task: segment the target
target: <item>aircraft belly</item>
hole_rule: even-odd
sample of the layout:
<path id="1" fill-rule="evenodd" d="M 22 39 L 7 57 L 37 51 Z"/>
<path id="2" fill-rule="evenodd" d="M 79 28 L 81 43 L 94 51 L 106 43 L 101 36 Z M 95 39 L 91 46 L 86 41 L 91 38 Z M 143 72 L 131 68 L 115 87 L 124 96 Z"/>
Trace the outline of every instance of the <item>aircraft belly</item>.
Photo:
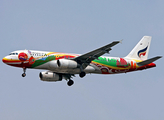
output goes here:
<path id="1" fill-rule="evenodd" d="M 64 73 L 75 74 L 79 74 L 80 73 L 80 69 L 78 68 L 74 68 L 76 69 L 52 69 L 51 71 L 59 73 Z"/>
<path id="2" fill-rule="evenodd" d="M 79 74 L 81 72 L 80 68 L 68 69 L 63 69 L 57 68 L 59 69 L 52 69 L 50 70 L 58 73 L 64 73 L 75 74 Z M 84 70 L 85 73 L 102 73 L 100 72 L 102 71 L 98 70 L 92 66 L 87 66 Z"/>
<path id="3" fill-rule="evenodd" d="M 43 64 L 36 67 L 34 68 L 37 69 L 46 69 L 54 72 L 61 73 L 77 74 L 79 74 L 81 72 L 80 69 L 81 68 L 73 68 L 75 69 L 66 68 L 62 69 L 57 67 L 56 66 L 52 67 L 51 62 L 50 62 Z M 92 64 L 88 65 L 84 70 L 84 72 L 89 73 L 100 73 L 101 75 L 101 73 L 100 69 L 96 66 Z"/>

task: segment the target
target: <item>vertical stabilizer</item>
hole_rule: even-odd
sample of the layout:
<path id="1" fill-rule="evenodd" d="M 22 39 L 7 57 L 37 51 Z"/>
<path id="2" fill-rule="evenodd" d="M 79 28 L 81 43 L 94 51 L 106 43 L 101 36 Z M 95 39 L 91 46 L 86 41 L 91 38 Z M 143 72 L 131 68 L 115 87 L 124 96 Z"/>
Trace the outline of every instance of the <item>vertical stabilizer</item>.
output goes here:
<path id="1" fill-rule="evenodd" d="M 133 49 L 126 57 L 127 58 L 135 59 L 142 60 L 147 60 L 150 46 L 151 40 L 152 37 L 150 36 L 144 36 Z"/>

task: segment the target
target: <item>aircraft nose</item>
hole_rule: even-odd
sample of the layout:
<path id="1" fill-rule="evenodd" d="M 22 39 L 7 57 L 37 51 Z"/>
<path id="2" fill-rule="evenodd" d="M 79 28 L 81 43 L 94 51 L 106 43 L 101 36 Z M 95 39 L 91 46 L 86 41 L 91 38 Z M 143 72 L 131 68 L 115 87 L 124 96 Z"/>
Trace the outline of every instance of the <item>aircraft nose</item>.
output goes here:
<path id="1" fill-rule="evenodd" d="M 2 60 L 3 63 L 7 63 L 8 61 L 7 57 L 4 57 Z"/>
<path id="2" fill-rule="evenodd" d="M 3 63 L 6 63 L 6 58 L 5 57 L 2 59 Z"/>
<path id="3" fill-rule="evenodd" d="M 5 63 L 5 57 L 2 59 L 3 63 Z"/>

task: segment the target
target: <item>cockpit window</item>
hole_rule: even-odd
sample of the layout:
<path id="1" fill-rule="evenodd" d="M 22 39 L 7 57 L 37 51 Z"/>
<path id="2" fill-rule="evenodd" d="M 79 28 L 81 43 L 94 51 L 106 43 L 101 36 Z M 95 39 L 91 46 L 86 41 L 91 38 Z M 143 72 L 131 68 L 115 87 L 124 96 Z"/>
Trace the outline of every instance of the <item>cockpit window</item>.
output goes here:
<path id="1" fill-rule="evenodd" d="M 11 53 L 8 55 L 18 55 L 18 53 Z"/>

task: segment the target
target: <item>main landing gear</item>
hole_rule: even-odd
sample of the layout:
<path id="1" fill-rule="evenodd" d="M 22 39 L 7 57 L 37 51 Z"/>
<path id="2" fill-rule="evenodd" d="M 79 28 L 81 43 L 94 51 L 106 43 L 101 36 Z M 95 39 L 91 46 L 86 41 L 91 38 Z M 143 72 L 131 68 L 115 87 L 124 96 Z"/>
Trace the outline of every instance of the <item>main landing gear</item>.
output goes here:
<path id="1" fill-rule="evenodd" d="M 69 79 L 69 81 L 67 83 L 68 86 L 72 86 L 74 83 L 74 81 L 70 79 L 72 77 L 70 77 L 65 80 Z M 85 76 L 87 74 L 85 72 L 81 72 L 79 75 L 81 78 Z"/>
<path id="2" fill-rule="evenodd" d="M 26 68 L 23 68 L 23 72 L 24 72 L 22 75 L 22 77 L 25 77 L 26 75 L 25 71 L 26 73 Z"/>
<path id="3" fill-rule="evenodd" d="M 65 80 L 69 79 L 69 81 L 67 83 L 68 86 L 72 86 L 74 83 L 74 81 L 70 79 L 72 77 L 70 77 Z M 81 72 L 79 75 L 81 78 L 85 76 L 87 74 L 85 72 Z"/>
<path id="4" fill-rule="evenodd" d="M 70 79 L 67 83 L 68 86 L 72 86 L 74 83 L 74 81 Z"/>
<path id="5" fill-rule="evenodd" d="M 82 78 L 87 74 L 84 72 L 82 72 L 78 75 Z"/>

